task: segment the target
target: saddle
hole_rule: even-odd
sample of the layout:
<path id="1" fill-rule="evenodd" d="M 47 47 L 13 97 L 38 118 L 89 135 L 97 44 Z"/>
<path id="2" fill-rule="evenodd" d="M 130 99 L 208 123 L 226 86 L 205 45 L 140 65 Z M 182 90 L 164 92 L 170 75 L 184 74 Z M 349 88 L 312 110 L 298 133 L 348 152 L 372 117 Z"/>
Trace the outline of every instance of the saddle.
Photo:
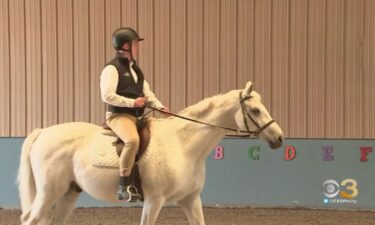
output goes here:
<path id="1" fill-rule="evenodd" d="M 150 129 L 149 127 L 150 123 L 150 119 L 145 117 L 144 117 L 137 119 L 137 128 L 140 139 L 140 144 L 139 149 L 136 156 L 136 160 L 135 160 L 137 163 L 147 148 L 150 140 Z M 117 137 L 116 141 L 115 141 L 111 144 L 116 147 L 116 151 L 118 156 L 120 156 L 124 146 L 124 142 L 119 138 Z M 108 126 L 106 122 L 104 122 L 102 126 L 104 130 L 112 131 L 110 127 Z"/>
<path id="2" fill-rule="evenodd" d="M 137 163 L 140 159 L 146 150 L 149 144 L 150 140 L 150 119 L 148 118 L 142 117 L 137 120 L 137 129 L 139 134 L 140 140 L 140 144 L 139 149 L 136 156 L 135 163 L 134 165 L 130 176 L 131 180 L 131 185 L 135 187 L 137 191 L 140 196 L 139 200 L 142 201 L 144 200 L 143 196 L 143 192 L 140 174 L 139 172 L 139 168 Z M 111 144 L 116 147 L 117 156 L 120 157 L 122 151 L 124 146 L 124 143 L 120 138 L 116 137 L 118 138 Z M 104 127 L 102 128 L 108 131 L 112 131 L 110 127 L 104 122 L 102 126 Z"/>

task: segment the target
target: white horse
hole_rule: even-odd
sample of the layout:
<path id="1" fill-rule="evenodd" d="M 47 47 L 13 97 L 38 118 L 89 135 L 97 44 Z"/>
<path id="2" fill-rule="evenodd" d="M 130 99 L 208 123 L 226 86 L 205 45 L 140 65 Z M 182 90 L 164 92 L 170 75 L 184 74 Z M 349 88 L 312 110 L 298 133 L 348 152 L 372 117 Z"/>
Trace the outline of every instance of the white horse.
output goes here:
<path id="1" fill-rule="evenodd" d="M 92 139 L 102 128 L 93 124 L 77 122 L 57 125 L 42 129 L 36 129 L 28 136 L 23 144 L 18 178 L 22 212 L 21 221 L 23 225 L 50 224 L 64 225 L 73 210 L 81 189 L 95 198 L 110 202 L 119 202 L 115 197 L 116 189 L 118 185 L 118 170 L 114 168 L 102 168 L 93 166 L 88 156 L 88 147 Z M 210 152 L 229 131 L 172 117 L 163 119 L 154 119 L 151 123 L 151 137 L 149 146 L 139 162 L 139 167 L 144 193 L 144 203 L 141 221 L 141 225 L 153 225 L 163 205 L 167 202 L 175 202 L 183 208 L 191 225 L 205 225 L 200 195 L 204 186 L 205 176 L 205 162 Z M 262 103 L 259 94 L 252 90 L 252 82 L 247 82 L 245 90 L 233 90 L 227 93 L 208 98 L 182 111 L 180 115 L 200 120 L 212 124 L 244 130 L 254 129 L 258 131 L 260 137 L 269 143 L 270 147 L 274 149 L 282 146 L 283 136 L 281 128 L 275 123 Z"/>

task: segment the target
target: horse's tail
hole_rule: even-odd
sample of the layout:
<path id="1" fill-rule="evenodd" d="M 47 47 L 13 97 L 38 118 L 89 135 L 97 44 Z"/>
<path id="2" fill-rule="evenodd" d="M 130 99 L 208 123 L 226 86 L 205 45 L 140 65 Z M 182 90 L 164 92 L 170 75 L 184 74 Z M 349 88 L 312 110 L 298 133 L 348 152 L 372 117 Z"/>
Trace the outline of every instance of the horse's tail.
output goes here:
<path id="1" fill-rule="evenodd" d="M 38 137 L 42 129 L 35 129 L 28 135 L 23 144 L 21 152 L 20 163 L 18 174 L 18 181 L 19 195 L 21 203 L 22 210 L 23 212 L 28 211 L 35 197 L 36 193 L 36 188 L 33 174 L 30 162 L 29 157 L 31 150 L 33 144 Z"/>

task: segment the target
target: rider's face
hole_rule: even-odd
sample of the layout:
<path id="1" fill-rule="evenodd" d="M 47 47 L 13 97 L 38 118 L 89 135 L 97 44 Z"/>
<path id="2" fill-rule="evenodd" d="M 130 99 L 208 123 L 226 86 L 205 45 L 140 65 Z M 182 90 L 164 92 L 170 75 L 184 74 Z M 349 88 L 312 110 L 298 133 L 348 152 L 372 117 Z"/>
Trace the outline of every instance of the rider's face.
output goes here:
<path id="1" fill-rule="evenodd" d="M 139 41 L 132 41 L 131 51 L 132 55 L 133 58 L 136 59 L 138 58 L 139 46 Z M 130 49 L 130 45 L 129 43 L 125 43 L 123 46 L 123 49 L 128 50 Z M 129 51 L 128 53 L 127 51 L 127 57 L 130 57 L 130 53 L 128 56 Z"/>
<path id="2" fill-rule="evenodd" d="M 138 58 L 139 46 L 139 42 L 137 41 L 133 41 L 132 44 L 132 54 L 133 58 L 137 59 Z"/>

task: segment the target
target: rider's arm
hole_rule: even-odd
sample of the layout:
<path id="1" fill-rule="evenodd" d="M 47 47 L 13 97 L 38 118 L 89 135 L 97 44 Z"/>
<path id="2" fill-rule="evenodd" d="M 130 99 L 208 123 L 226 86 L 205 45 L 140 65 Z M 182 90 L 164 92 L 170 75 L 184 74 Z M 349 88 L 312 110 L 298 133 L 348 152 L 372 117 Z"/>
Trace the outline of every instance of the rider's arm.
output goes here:
<path id="1" fill-rule="evenodd" d="M 127 98 L 116 94 L 116 91 L 118 83 L 118 73 L 116 68 L 112 65 L 107 65 L 103 70 L 100 79 L 100 81 L 101 97 L 104 102 L 108 104 L 120 107 L 126 107 L 133 108 L 134 106 L 134 99 Z"/>
<path id="2" fill-rule="evenodd" d="M 147 104 L 152 107 L 159 109 L 164 109 L 165 107 L 156 97 L 154 93 L 152 91 L 149 84 L 146 80 L 144 80 L 143 89 L 144 94 L 147 99 Z"/>

